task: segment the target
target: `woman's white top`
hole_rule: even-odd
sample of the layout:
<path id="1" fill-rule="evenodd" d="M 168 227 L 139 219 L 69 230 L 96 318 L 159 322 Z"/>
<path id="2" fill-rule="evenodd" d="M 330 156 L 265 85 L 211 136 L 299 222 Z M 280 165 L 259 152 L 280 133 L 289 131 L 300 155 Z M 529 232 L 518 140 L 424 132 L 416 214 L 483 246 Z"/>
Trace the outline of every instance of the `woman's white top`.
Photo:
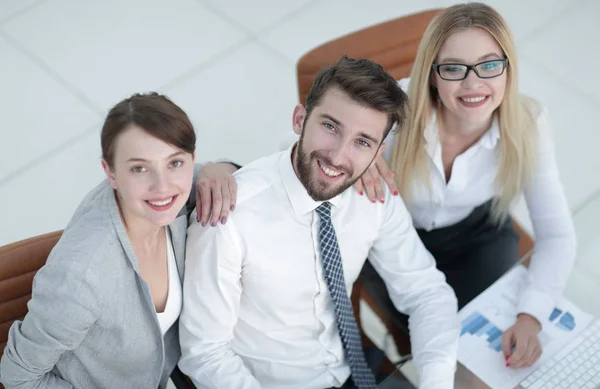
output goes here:
<path id="1" fill-rule="evenodd" d="M 523 193 L 532 223 L 535 237 L 535 247 L 529 270 L 530 285 L 523 293 L 519 305 L 519 312 L 531 314 L 544 326 L 554 307 L 555 301 L 563 292 L 575 259 L 576 241 L 573 223 L 557 167 L 547 110 L 540 105 L 537 114 L 538 145 L 536 162 L 531 184 Z M 462 220 L 471 213 L 473 209 L 497 196 L 495 181 L 499 165 L 499 153 L 501 132 L 496 117 L 487 132 L 474 144 L 454 160 L 450 181 L 446 183 L 437 121 L 434 113 L 424 133 L 427 155 L 430 161 L 429 177 L 431 182 L 431 191 L 426 184 L 413 186 L 412 199 L 406 203 L 416 228 L 429 230 L 452 225 Z M 390 164 L 395 135 L 391 133 L 386 140 L 387 146 L 383 153 L 385 159 Z M 408 86 L 408 79 L 398 81 L 404 91 Z"/>
<path id="2" fill-rule="evenodd" d="M 171 326 L 175 323 L 179 316 L 182 308 L 182 287 L 177 268 L 173 247 L 168 229 L 165 228 L 167 239 L 168 291 L 168 295 L 164 311 L 160 313 L 157 312 L 158 321 L 160 326 L 162 335 L 164 335 Z"/>

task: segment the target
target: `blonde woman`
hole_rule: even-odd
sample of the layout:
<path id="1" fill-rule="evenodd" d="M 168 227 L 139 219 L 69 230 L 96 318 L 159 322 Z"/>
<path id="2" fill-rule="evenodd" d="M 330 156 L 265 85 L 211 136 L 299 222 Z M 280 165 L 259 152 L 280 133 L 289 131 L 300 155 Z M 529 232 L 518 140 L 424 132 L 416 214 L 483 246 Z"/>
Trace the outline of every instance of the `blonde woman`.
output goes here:
<path id="1" fill-rule="evenodd" d="M 529 284 L 520 298 L 515 324 L 503 334 L 503 348 L 507 366 L 518 368 L 532 365 L 541 355 L 541 346 L 537 335 L 553 309 L 555 300 L 562 292 L 574 261 L 576 244 L 573 226 L 555 160 L 547 112 L 539 103 L 518 93 L 518 72 L 515 46 L 505 20 L 492 8 L 479 2 L 448 7 L 430 23 L 421 42 L 410 79 L 399 81 L 407 90 L 412 110 L 405 128 L 387 140 L 387 149 L 355 187 L 360 192 L 364 190 L 372 201 L 381 198 L 381 176 L 393 192 L 398 191 L 405 201 L 421 238 L 436 259 L 439 269 L 445 273 L 462 307 L 495 281 L 518 260 L 518 238 L 508 213 L 514 200 L 523 193 L 528 207 L 536 238 L 534 251 L 529 270 Z M 369 279 L 381 282 L 372 269 L 366 268 Z"/>
<path id="2" fill-rule="evenodd" d="M 514 325 L 503 334 L 503 348 L 507 366 L 517 368 L 529 366 L 537 361 L 542 352 L 538 334 L 554 307 L 554 301 L 562 292 L 575 258 L 575 233 L 555 161 L 547 112 L 537 101 L 519 94 L 517 58 L 513 39 L 505 21 L 492 7 L 479 3 L 466 3 L 447 8 L 430 23 L 421 42 L 410 78 L 399 82 L 408 93 L 411 109 L 407 125 L 395 135 L 388 137 L 384 151 L 354 188 L 373 202 L 382 201 L 386 183 L 392 193 L 403 196 L 421 238 L 454 289 L 461 307 L 488 287 L 518 261 L 518 238 L 508 212 L 514 200 L 523 193 L 528 207 L 536 238 L 534 252 L 529 269 L 529 284 L 520 299 Z M 219 191 L 219 175 L 226 188 L 229 174 L 219 174 L 217 164 L 204 169 Z M 384 283 L 367 261 L 362 277 L 368 282 Z M 398 315 L 392 303 L 388 299 L 389 307 Z"/>

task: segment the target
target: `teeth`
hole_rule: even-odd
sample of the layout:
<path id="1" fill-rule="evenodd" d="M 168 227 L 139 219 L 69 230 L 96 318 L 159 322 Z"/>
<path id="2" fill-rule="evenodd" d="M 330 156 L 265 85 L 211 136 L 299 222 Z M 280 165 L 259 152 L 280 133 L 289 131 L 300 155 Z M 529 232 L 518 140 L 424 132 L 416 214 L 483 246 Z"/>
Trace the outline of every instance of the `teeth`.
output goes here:
<path id="1" fill-rule="evenodd" d="M 461 101 L 462 100 L 469 103 L 476 103 L 484 100 L 486 98 L 484 97 L 475 97 L 469 98 L 465 97 L 461 97 Z"/>
<path id="2" fill-rule="evenodd" d="M 340 175 L 341 173 L 342 172 L 337 172 L 328 168 L 324 166 L 319 163 L 320 166 L 322 170 L 327 176 L 332 177 L 336 177 Z"/>
<path id="3" fill-rule="evenodd" d="M 151 204 L 155 206 L 163 206 L 167 205 L 171 203 L 173 199 L 173 197 L 170 198 L 170 199 L 162 201 L 157 201 L 155 202 L 151 201 L 147 201 Z"/>

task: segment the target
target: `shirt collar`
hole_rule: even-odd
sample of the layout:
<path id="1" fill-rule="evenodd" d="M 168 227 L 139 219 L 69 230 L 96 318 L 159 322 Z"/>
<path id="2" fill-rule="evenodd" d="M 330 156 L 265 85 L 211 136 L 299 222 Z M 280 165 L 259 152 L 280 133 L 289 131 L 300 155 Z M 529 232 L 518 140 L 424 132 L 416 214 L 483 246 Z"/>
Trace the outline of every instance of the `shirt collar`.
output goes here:
<path id="1" fill-rule="evenodd" d="M 488 131 L 484 134 L 480 140 L 481 145 L 489 149 L 494 149 L 496 146 L 500 137 L 500 129 L 497 115 L 494 115 L 492 123 Z"/>
<path id="2" fill-rule="evenodd" d="M 296 142 L 285 152 L 281 154 L 279 164 L 279 172 L 282 182 L 285 191 L 291 204 L 296 216 L 302 216 L 315 210 L 323 202 L 313 200 L 309 195 L 306 189 L 297 176 L 292 164 L 292 155 L 294 150 L 298 143 Z M 344 192 L 327 201 L 337 208 L 341 206 Z"/>

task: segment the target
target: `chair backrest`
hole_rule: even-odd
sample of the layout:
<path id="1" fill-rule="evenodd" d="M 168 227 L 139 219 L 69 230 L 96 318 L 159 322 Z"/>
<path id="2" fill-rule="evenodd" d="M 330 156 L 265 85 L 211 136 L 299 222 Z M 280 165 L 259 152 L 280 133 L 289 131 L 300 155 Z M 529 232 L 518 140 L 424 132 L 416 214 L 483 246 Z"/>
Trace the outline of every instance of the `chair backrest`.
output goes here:
<path id="1" fill-rule="evenodd" d="M 418 46 L 427 26 L 432 19 L 442 9 L 433 9 L 398 18 L 357 31 L 325 43 L 302 56 L 297 65 L 297 77 L 299 97 L 299 102 L 304 104 L 309 90 L 319 70 L 335 62 L 344 54 L 354 58 L 367 58 L 381 65 L 396 79 L 409 77 L 416 55 Z M 519 254 L 521 258 L 533 248 L 533 241 L 530 235 L 515 222 L 515 227 L 520 236 Z"/>
<path id="2" fill-rule="evenodd" d="M 31 297 L 33 279 L 38 270 L 45 264 L 50 252 L 60 238 L 62 231 L 57 231 L 16 242 L 0 247 L 0 357 L 2 356 L 7 341 L 9 328 L 15 320 L 20 320 L 27 314 L 27 304 Z"/>

